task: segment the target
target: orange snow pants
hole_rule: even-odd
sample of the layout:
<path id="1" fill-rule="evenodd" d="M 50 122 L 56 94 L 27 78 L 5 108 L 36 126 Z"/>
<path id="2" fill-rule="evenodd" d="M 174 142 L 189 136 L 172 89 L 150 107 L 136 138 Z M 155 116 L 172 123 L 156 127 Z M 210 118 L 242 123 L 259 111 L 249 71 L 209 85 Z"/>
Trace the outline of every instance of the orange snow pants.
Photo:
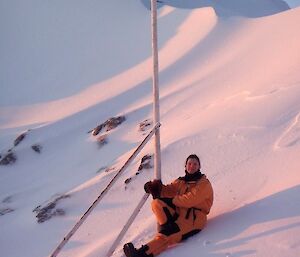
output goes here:
<path id="1" fill-rule="evenodd" d="M 154 238 L 154 239 L 147 243 L 147 246 L 150 248 L 145 252 L 149 255 L 153 254 L 153 256 L 156 256 L 165 250 L 170 246 L 179 242 L 199 232 L 203 228 L 206 221 L 206 214 L 198 215 L 196 223 L 192 214 L 187 217 L 187 208 L 180 208 L 176 207 L 176 210 L 171 207 L 163 201 L 159 199 L 154 199 L 151 204 L 153 213 L 155 214 L 158 224 L 162 225 L 167 223 L 170 216 L 176 217 L 175 224 L 175 228 L 168 233 L 158 232 Z"/>

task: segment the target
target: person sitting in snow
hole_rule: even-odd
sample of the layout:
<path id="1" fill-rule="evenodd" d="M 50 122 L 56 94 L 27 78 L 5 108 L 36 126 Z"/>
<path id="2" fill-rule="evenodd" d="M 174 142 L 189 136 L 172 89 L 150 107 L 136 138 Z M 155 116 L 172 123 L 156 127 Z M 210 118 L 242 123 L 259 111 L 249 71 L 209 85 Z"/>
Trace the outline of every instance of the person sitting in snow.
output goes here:
<path id="1" fill-rule="evenodd" d="M 158 232 L 152 240 L 138 249 L 137 250 L 131 242 L 125 244 L 123 247 L 124 252 L 127 257 L 152 257 L 156 256 L 165 250 L 171 245 L 175 244 L 192 236 L 201 231 L 207 222 L 207 218 L 213 203 L 213 190 L 210 182 L 205 175 L 200 172 L 201 165 L 199 157 L 194 154 L 187 157 L 185 165 L 185 176 L 177 179 L 170 184 L 166 185 L 162 184 L 161 180 L 155 180 L 147 182 L 144 186 L 145 191 L 151 194 L 153 198 L 151 205 L 153 213 L 156 217 L 158 224 Z"/>

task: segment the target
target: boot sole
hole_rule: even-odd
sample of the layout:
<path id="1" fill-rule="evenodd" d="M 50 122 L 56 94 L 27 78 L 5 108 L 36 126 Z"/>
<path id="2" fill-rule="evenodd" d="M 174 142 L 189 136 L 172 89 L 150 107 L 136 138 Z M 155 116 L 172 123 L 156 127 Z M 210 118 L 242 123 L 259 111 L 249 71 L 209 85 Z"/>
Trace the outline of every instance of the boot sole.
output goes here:
<path id="1" fill-rule="evenodd" d="M 127 257 L 136 257 L 137 255 L 135 253 L 135 249 L 132 243 L 128 243 L 123 246 L 123 250 L 126 256 Z"/>

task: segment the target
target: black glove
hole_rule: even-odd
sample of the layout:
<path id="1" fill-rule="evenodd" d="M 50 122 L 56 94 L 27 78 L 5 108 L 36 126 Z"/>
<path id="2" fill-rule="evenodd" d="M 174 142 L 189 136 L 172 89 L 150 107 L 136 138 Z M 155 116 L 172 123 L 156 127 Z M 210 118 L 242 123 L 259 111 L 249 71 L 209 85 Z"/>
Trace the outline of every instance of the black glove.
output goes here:
<path id="1" fill-rule="evenodd" d="M 150 193 L 150 189 L 152 182 L 153 181 L 149 181 L 144 184 L 144 189 L 146 193 Z"/>
<path id="2" fill-rule="evenodd" d="M 153 199 L 159 198 L 161 193 L 162 188 L 162 184 L 161 180 L 156 180 L 152 181 L 149 181 L 145 183 L 144 188 L 144 189 L 146 193 L 150 193 L 153 197 Z"/>

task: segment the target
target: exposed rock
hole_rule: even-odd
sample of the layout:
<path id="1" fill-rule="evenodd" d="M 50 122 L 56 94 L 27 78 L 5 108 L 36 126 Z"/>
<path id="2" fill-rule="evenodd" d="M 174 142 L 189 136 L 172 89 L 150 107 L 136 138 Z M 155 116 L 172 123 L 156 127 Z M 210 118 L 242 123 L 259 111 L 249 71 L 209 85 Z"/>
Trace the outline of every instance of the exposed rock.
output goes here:
<path id="1" fill-rule="evenodd" d="M 11 203 L 12 201 L 12 196 L 7 196 L 9 197 L 5 197 L 2 201 L 2 203 Z"/>
<path id="2" fill-rule="evenodd" d="M 62 209 L 59 208 L 55 210 L 55 215 L 60 216 L 61 216 L 65 215 L 65 211 Z"/>
<path id="3" fill-rule="evenodd" d="M 113 171 L 117 170 L 116 169 L 115 167 L 107 167 L 105 170 L 106 173 Z"/>
<path id="4" fill-rule="evenodd" d="M 125 116 L 120 116 L 118 117 L 114 117 L 107 120 L 105 125 L 106 129 L 106 131 L 109 131 L 115 128 L 125 121 L 126 120 Z"/>
<path id="5" fill-rule="evenodd" d="M 96 172 L 96 173 L 100 173 L 101 172 L 107 168 L 106 166 L 103 166 L 99 168 Z"/>
<path id="6" fill-rule="evenodd" d="M 127 178 L 124 182 L 125 184 L 129 184 L 131 182 L 132 178 L 133 177 L 131 177 Z"/>
<path id="7" fill-rule="evenodd" d="M 1 159 L 0 164 L 1 165 L 7 165 L 15 163 L 17 159 L 16 155 L 11 151 L 2 158 L 4 159 Z"/>
<path id="8" fill-rule="evenodd" d="M 2 216 L 6 214 L 15 211 L 13 209 L 9 208 L 4 208 L 0 209 L 0 216 Z"/>
<path id="9" fill-rule="evenodd" d="M 134 175 L 126 179 L 124 182 L 126 185 L 130 183 L 134 178 L 142 172 L 142 170 L 146 169 L 150 169 L 153 168 L 153 155 L 148 154 L 144 156 L 143 156 L 141 160 L 141 164 L 139 165 L 138 170 Z M 126 190 L 126 187 L 125 188 Z"/>
<path id="10" fill-rule="evenodd" d="M 152 164 L 153 155 L 152 155 L 146 154 L 148 155 L 143 156 L 141 160 L 141 163 L 138 169 L 138 172 L 136 174 L 137 175 L 139 174 L 139 170 L 140 171 L 144 169 L 149 169 L 153 168 L 153 162 Z"/>
<path id="11" fill-rule="evenodd" d="M 23 141 L 27 134 L 25 131 L 24 133 L 23 133 L 17 137 L 14 141 L 14 146 L 16 146 L 22 141 Z"/>
<path id="12" fill-rule="evenodd" d="M 36 207 L 36 208 L 32 211 L 37 213 L 36 217 L 39 224 L 40 223 L 45 222 L 45 221 L 50 219 L 55 216 L 61 216 L 65 214 L 65 212 L 64 210 L 60 208 L 56 208 L 57 203 L 62 199 L 71 197 L 69 196 L 71 195 L 64 195 L 57 197 L 57 198 L 49 203 L 45 206 L 43 207 L 40 205 Z"/>
<path id="13" fill-rule="evenodd" d="M 103 171 L 106 173 L 111 172 L 116 170 L 116 167 L 110 167 L 104 166 L 100 168 L 99 168 L 96 173 L 99 173 Z"/>
<path id="14" fill-rule="evenodd" d="M 92 130 L 92 135 L 95 136 L 99 134 L 102 129 L 104 125 L 102 124 L 100 125 L 99 125 L 95 128 Z"/>
<path id="15" fill-rule="evenodd" d="M 117 116 L 119 117 L 114 117 L 110 118 L 103 123 L 99 125 L 91 131 L 89 131 L 93 133 L 91 134 L 95 136 L 97 135 L 103 130 L 101 129 L 105 129 L 106 132 L 111 130 L 115 128 L 125 121 L 126 120 L 125 116 Z"/>
<path id="16" fill-rule="evenodd" d="M 154 122 L 150 119 L 147 119 L 143 121 L 139 124 L 139 130 L 142 131 L 146 131 L 153 123 Z"/>
<path id="17" fill-rule="evenodd" d="M 35 144 L 30 147 L 36 152 L 39 153 L 41 153 L 42 147 L 42 146 L 38 144 Z"/>
<path id="18" fill-rule="evenodd" d="M 37 213 L 36 218 L 38 219 L 38 223 L 41 223 L 49 219 L 53 216 L 55 215 L 55 210 L 52 210 L 56 207 L 56 203 L 55 202 L 51 202 L 46 206 L 40 209 L 36 209 Z"/>

